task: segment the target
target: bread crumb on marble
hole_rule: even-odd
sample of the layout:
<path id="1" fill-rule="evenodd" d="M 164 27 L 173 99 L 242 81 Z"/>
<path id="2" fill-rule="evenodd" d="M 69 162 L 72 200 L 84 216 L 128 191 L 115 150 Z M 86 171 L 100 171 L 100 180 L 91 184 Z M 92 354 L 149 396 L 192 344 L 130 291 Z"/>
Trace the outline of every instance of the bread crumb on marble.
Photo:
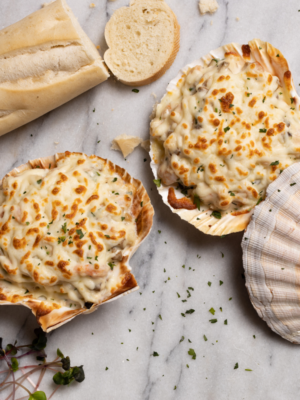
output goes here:
<path id="1" fill-rule="evenodd" d="M 199 4 L 200 13 L 203 15 L 207 13 L 212 13 L 216 12 L 219 6 L 216 0 L 200 0 L 199 3 Z"/>
<path id="2" fill-rule="evenodd" d="M 93 3 L 91 3 L 89 7 L 91 8 L 95 8 L 97 6 Z"/>
<path id="3" fill-rule="evenodd" d="M 136 147 L 142 142 L 141 138 L 124 134 L 122 134 L 115 138 L 112 142 L 112 144 L 111 149 L 114 150 L 121 151 L 125 159 L 129 154 L 131 154 Z"/>

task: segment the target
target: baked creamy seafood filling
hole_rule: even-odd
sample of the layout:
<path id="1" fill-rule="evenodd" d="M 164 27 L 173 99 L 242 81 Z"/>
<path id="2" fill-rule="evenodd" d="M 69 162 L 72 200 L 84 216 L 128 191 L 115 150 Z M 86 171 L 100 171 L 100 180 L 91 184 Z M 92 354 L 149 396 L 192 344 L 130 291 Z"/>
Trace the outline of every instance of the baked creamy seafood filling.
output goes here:
<path id="1" fill-rule="evenodd" d="M 122 169 L 98 157 L 75 153 L 66 153 L 59 158 L 56 166 L 49 164 L 42 166 L 38 163 L 33 169 L 25 169 L 20 173 L 5 177 L 0 188 L 0 300 L 15 303 L 22 301 L 34 309 L 31 300 L 40 300 L 38 316 L 44 315 L 55 309 L 66 307 L 70 309 L 89 308 L 94 304 L 99 304 L 137 285 L 127 263 L 131 254 L 149 231 L 152 223 L 153 211 L 148 197 L 140 182 L 133 179 Z M 149 223 L 147 228 L 143 226 L 143 206 L 147 209 Z"/>
<path id="2" fill-rule="evenodd" d="M 263 49 L 254 41 L 242 47 L 242 57 L 233 47 L 221 58 L 212 58 L 203 66 L 197 65 L 184 73 L 178 81 L 176 87 L 166 94 L 156 109 L 156 115 L 151 124 L 152 147 L 155 161 L 158 165 L 158 175 L 163 185 L 181 188 L 186 197 L 177 199 L 173 187 L 169 189 L 168 202 L 175 209 L 200 209 L 203 204 L 214 210 L 214 216 L 219 219 L 225 214 L 236 216 L 250 211 L 265 195 L 267 186 L 286 168 L 300 159 L 300 116 L 296 97 L 292 97 L 291 92 L 293 85 L 291 75 L 286 62 L 281 53 L 268 44 L 261 42 Z"/>

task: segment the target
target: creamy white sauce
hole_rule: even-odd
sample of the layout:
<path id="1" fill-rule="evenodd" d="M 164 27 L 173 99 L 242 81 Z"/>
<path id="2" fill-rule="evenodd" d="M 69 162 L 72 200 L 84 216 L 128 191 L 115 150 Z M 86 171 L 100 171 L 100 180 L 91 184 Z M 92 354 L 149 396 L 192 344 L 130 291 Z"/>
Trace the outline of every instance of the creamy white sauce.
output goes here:
<path id="1" fill-rule="evenodd" d="M 178 183 L 190 188 L 188 192 L 191 198 L 199 197 L 202 203 L 214 210 L 233 212 L 245 211 L 254 207 L 260 198 L 264 198 L 267 186 L 279 175 L 281 170 L 300 160 L 300 115 L 287 91 L 283 90 L 278 78 L 263 70 L 259 63 L 247 63 L 241 68 L 236 61 L 235 56 L 228 55 L 225 60 L 214 60 L 206 67 L 196 66 L 183 75 L 174 90 L 166 94 L 156 109 L 156 115 L 151 124 L 151 134 L 156 155 L 155 162 L 159 164 L 158 175 L 166 187 Z"/>
<path id="2" fill-rule="evenodd" d="M 85 302 L 97 303 L 107 299 L 120 283 L 124 275 L 121 265 L 122 258 L 135 245 L 137 238 L 136 223 L 131 211 L 135 188 L 131 183 L 126 182 L 101 159 L 78 154 L 73 154 L 58 162 L 57 169 L 31 169 L 12 177 L 5 178 L 0 193 L 0 292 L 8 295 L 31 296 L 35 299 L 43 299 L 73 308 L 82 307 Z"/>

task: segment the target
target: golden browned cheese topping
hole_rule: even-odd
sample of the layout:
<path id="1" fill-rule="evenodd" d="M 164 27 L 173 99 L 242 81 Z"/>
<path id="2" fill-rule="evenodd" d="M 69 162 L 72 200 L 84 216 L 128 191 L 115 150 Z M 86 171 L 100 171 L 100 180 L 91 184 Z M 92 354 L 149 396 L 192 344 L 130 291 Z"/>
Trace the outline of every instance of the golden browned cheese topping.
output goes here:
<path id="1" fill-rule="evenodd" d="M 300 114 L 287 90 L 282 87 L 278 78 L 263 70 L 259 63 L 250 62 L 238 64 L 235 55 L 227 54 L 224 60 L 213 59 L 206 67 L 197 66 L 189 69 L 178 81 L 177 86 L 166 94 L 156 109 L 156 115 L 151 124 L 152 142 L 156 150 L 155 161 L 158 165 L 158 176 L 166 186 L 179 184 L 188 187 L 188 193 L 192 199 L 196 197 L 204 204 L 214 210 L 232 212 L 248 210 L 255 206 L 260 198 L 264 198 L 268 185 L 286 168 L 300 159 Z M 248 47 L 243 47 L 244 56 L 248 55 Z"/>
<path id="2" fill-rule="evenodd" d="M 46 300 L 62 306 L 74 308 L 82 307 L 85 302 L 98 303 L 108 298 L 124 277 L 124 268 L 122 264 L 137 241 L 136 221 L 132 213 L 133 199 L 136 190 L 133 184 L 125 180 L 103 160 L 93 156 L 88 158 L 83 155 L 71 154 L 59 161 L 56 169 L 33 169 L 25 171 L 14 177 L 6 177 L 0 190 L 0 294 L 4 298 L 6 293 Z"/>

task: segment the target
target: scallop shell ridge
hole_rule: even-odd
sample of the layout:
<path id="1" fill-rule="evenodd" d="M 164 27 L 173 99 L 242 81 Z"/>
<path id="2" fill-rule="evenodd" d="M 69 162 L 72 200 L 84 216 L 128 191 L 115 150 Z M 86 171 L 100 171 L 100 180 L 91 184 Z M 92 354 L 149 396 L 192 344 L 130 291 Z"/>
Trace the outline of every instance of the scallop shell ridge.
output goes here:
<path id="1" fill-rule="evenodd" d="M 266 200 L 256 207 L 251 221 L 244 235 L 242 243 L 243 255 L 243 262 L 245 271 L 246 285 L 251 301 L 258 314 L 268 325 L 273 331 L 287 340 L 295 344 L 300 344 L 300 162 L 288 168 L 268 187 Z"/>

